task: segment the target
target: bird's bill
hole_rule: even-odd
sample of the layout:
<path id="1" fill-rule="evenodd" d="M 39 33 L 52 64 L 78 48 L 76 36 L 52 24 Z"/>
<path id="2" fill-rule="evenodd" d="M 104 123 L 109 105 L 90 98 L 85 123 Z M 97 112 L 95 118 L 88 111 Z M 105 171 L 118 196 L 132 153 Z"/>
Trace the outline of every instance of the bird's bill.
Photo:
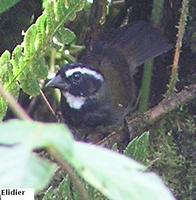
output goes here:
<path id="1" fill-rule="evenodd" d="M 64 79 L 59 75 L 56 76 L 48 82 L 45 86 L 46 87 L 51 87 L 60 89 L 65 90 L 67 90 L 69 86 L 65 81 L 66 80 L 62 80 Z"/>

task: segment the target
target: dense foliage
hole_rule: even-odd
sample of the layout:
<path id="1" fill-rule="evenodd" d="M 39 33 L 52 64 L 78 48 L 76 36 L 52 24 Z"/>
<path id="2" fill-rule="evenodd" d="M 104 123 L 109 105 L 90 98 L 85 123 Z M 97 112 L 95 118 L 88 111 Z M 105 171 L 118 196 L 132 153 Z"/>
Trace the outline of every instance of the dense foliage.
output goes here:
<path id="1" fill-rule="evenodd" d="M 170 114 L 160 122 L 150 127 L 148 132 L 142 132 L 139 137 L 134 138 L 122 151 L 124 155 L 118 154 L 119 149 L 117 144 L 113 144 L 113 152 L 93 145 L 75 141 L 67 127 L 54 123 L 44 123 L 32 121 L 9 120 L 0 123 L 0 187 L 31 187 L 35 189 L 38 199 L 48 200 L 53 199 L 80 199 L 88 197 L 90 199 L 107 199 L 124 200 L 128 199 L 151 200 L 166 200 L 175 199 L 165 184 L 166 184 L 177 199 L 184 199 L 193 200 L 195 195 L 195 147 L 194 135 L 196 131 L 195 120 L 194 103 L 189 107 L 182 107 L 177 111 Z M 129 20 L 149 19 L 160 28 L 162 23 L 170 41 L 176 42 L 176 31 L 175 26 L 179 21 L 181 1 L 170 2 L 164 1 L 138 1 L 128 1 L 124 4 L 119 4 L 114 0 L 111 5 L 105 0 L 94 1 L 94 5 L 84 0 L 44 0 L 39 2 L 40 6 L 35 5 L 35 10 L 39 10 L 38 14 L 33 13 L 27 23 L 26 16 L 21 16 L 26 24 L 27 29 L 23 28 L 22 39 L 15 43 L 7 36 L 8 40 L 15 47 L 8 50 L 1 48 L 2 54 L 0 58 L 0 82 L 7 91 L 26 108 L 26 99 L 28 99 L 28 105 L 34 112 L 29 112 L 34 120 L 51 121 L 47 106 L 40 100 L 38 96 L 43 88 L 43 82 L 65 63 L 75 61 L 78 54 L 84 47 L 79 45 L 88 46 L 93 38 L 102 27 L 117 27 Z M 158 61 L 152 61 L 147 65 L 153 73 L 152 65 L 157 65 L 154 71 L 155 75 L 150 87 L 151 75 L 146 74 L 148 81 L 144 80 L 141 95 L 143 99 L 140 104 L 140 111 L 144 111 L 160 101 L 166 91 L 170 76 L 170 67 L 164 67 L 172 63 L 171 56 L 166 56 Z M 187 69 L 178 71 L 180 80 L 175 88 L 180 89 L 185 85 L 194 83 L 195 73 L 194 63 L 195 59 L 195 9 L 196 5 L 194 1 L 190 1 L 188 29 L 185 33 L 185 48 L 180 65 L 186 65 Z M 27 2 L 17 0 L 13 1 L 0 1 L 0 11 L 1 15 L 14 11 L 13 16 L 20 8 L 21 4 L 24 8 Z M 8 111 L 8 101 L 0 95 L 0 119 L 10 118 Z M 53 97 L 55 106 L 59 96 L 55 93 L 45 92 Z M 162 177 L 163 181 L 155 173 L 149 172 L 149 168 L 157 172 Z M 141 80 L 141 70 L 136 78 Z M 31 1 L 31 6 L 37 3 Z M 164 23 L 161 21 L 164 16 Z M 2 21 L 0 26 L 4 26 Z M 157 83 L 157 79 L 162 82 Z"/>
<path id="2" fill-rule="evenodd" d="M 71 1 L 73 0 L 67 1 L 60 0 L 58 1 L 45 1 L 43 14 L 36 20 L 35 24 L 32 24 L 24 34 L 24 38 L 22 44 L 15 47 L 12 54 L 8 51 L 5 51 L 0 58 L 0 77 L 3 84 L 7 91 L 9 91 L 14 97 L 18 98 L 20 88 L 26 93 L 32 96 L 38 95 L 40 91 L 40 87 L 39 82 L 42 79 L 46 79 L 48 72 L 48 68 L 45 62 L 45 58 L 44 56 L 52 44 L 52 40 L 59 31 L 66 39 L 68 43 L 72 39 L 73 35 L 68 29 L 63 28 L 65 22 L 73 20 L 76 16 L 76 13 L 84 7 L 84 1 Z M 6 101 L 2 98 L 0 98 L 0 116 L 1 120 L 5 115 L 7 110 L 7 105 Z"/>

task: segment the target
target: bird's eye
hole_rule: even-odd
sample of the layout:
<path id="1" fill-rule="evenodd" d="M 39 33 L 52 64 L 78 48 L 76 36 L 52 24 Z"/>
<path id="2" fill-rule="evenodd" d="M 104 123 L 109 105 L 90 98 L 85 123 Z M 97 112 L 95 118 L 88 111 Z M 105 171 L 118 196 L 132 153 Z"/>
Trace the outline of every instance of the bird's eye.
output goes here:
<path id="1" fill-rule="evenodd" d="M 75 81 L 79 81 L 81 79 L 82 75 L 82 73 L 78 72 L 76 72 L 72 74 L 72 79 Z"/>

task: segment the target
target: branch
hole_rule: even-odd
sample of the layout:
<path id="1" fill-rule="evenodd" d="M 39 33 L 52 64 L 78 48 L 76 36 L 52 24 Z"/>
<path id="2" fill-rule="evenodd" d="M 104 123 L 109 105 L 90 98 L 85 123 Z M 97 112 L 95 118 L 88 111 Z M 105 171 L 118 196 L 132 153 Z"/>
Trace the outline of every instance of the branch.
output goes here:
<path id="1" fill-rule="evenodd" d="M 161 101 L 158 105 L 152 108 L 146 112 L 138 115 L 133 118 L 128 118 L 127 121 L 130 140 L 140 135 L 152 125 L 156 122 L 163 118 L 164 116 L 172 111 L 176 110 L 178 107 L 187 103 L 196 98 L 196 84 L 193 84 L 188 87 L 180 92 L 171 96 L 170 98 L 166 98 Z M 108 146 L 108 144 L 114 144 L 114 143 L 122 141 L 124 136 L 121 134 L 117 132 L 113 132 L 105 138 L 98 143 L 103 146 Z"/>

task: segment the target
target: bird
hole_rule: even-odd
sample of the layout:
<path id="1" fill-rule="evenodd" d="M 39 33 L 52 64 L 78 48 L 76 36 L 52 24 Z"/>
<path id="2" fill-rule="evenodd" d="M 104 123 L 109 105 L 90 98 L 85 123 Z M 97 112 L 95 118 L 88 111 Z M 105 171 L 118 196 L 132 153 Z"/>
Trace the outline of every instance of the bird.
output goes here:
<path id="1" fill-rule="evenodd" d="M 156 57 L 170 50 L 172 46 L 168 41 L 161 33 L 158 29 L 153 27 L 149 22 L 141 21 L 137 21 L 129 25 L 128 25 L 115 29 L 104 31 L 93 41 L 90 49 L 80 58 L 78 62 L 64 65 L 56 74 L 55 77 L 46 84 L 46 87 L 58 88 L 61 92 L 61 110 L 65 123 L 73 130 L 75 130 L 75 137 L 80 140 L 80 139 L 85 140 L 89 135 L 97 133 L 105 134 L 115 130 L 119 127 L 123 126 L 125 118 L 136 101 L 137 97 L 137 93 L 134 80 L 134 76 L 137 72 L 137 68 L 148 60 Z"/>

